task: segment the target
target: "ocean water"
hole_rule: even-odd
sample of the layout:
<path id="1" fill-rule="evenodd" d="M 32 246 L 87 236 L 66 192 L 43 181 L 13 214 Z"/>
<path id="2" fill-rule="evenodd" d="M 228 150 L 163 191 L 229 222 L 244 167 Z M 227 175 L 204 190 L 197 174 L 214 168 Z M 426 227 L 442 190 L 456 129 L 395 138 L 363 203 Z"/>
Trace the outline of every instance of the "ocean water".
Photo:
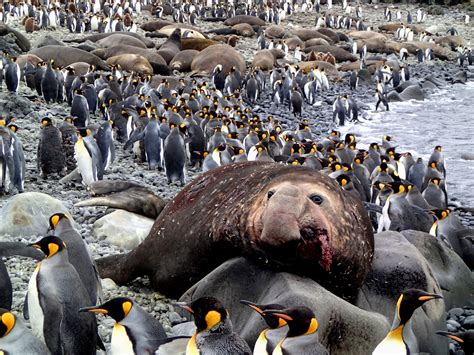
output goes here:
<path id="1" fill-rule="evenodd" d="M 350 132 L 356 134 L 361 146 L 365 147 L 372 142 L 380 142 L 385 134 L 392 136 L 397 143 L 397 151 L 401 152 L 410 151 L 415 156 L 422 156 L 426 161 L 436 145 L 442 145 L 447 173 L 447 185 L 449 197 L 457 200 L 457 204 L 466 207 L 474 207 L 474 160 L 465 160 L 460 158 L 462 153 L 474 153 L 474 82 L 470 82 L 465 85 L 459 84 L 432 94 L 424 101 L 414 101 L 399 103 L 391 103 L 389 112 L 380 112 L 369 111 L 360 124 L 352 124 L 342 128 L 341 132 L 345 133 Z"/>

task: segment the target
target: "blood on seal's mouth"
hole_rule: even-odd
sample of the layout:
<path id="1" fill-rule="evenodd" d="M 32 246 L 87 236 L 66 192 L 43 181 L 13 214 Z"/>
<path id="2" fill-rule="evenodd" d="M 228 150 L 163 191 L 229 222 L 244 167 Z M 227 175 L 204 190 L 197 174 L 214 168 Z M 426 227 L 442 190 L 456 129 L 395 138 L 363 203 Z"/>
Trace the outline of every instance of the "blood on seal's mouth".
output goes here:
<path id="1" fill-rule="evenodd" d="M 330 271 L 332 263 L 332 257 L 331 248 L 329 244 L 329 240 L 328 231 L 325 229 L 316 229 L 309 227 L 305 227 L 300 230 L 301 240 L 298 246 L 298 255 L 307 260 L 311 259 L 316 260 L 325 271 Z"/>

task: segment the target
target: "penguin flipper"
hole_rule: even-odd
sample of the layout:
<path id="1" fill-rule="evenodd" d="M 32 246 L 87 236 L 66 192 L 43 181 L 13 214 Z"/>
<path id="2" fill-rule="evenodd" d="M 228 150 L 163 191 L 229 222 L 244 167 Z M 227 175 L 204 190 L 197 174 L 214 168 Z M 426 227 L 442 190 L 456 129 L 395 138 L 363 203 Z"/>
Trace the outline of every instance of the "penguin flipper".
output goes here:
<path id="1" fill-rule="evenodd" d="M 29 316 L 28 299 L 28 292 L 26 292 L 25 297 L 23 308 L 23 316 L 25 320 L 29 320 Z"/>
<path id="2" fill-rule="evenodd" d="M 383 209 L 382 206 L 380 206 L 376 204 L 367 202 L 363 202 L 365 209 L 369 212 L 373 212 L 377 213 L 382 214 Z"/>
<path id="3" fill-rule="evenodd" d="M 136 131 L 133 131 L 129 139 L 125 144 L 123 148 L 125 150 L 127 150 L 131 148 L 135 142 L 139 141 L 144 139 L 145 132 L 143 131 L 139 132 L 141 131 L 134 130 Z"/>
<path id="4" fill-rule="evenodd" d="M 38 261 L 44 260 L 44 254 L 36 249 L 28 247 L 27 245 L 21 242 L 0 242 L 0 257 L 18 256 L 22 256 L 32 258 Z"/>
<path id="5" fill-rule="evenodd" d="M 61 338 L 61 326 L 63 318 L 63 313 L 62 309 L 65 305 L 57 299 L 58 298 L 50 293 L 52 292 L 47 292 L 48 299 L 44 299 L 40 298 L 40 304 L 43 311 L 44 317 L 43 330 L 43 334 L 45 334 L 45 342 L 48 348 L 53 353 L 61 353 L 63 349 Z M 54 301 L 49 298 L 55 298 Z"/>

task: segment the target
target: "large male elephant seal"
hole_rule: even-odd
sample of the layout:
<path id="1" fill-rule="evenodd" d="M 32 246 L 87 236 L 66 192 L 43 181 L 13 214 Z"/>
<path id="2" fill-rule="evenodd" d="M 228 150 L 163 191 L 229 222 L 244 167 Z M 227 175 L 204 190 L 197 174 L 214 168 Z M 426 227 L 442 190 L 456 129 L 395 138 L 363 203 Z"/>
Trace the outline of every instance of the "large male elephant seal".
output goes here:
<path id="1" fill-rule="evenodd" d="M 100 69 L 107 70 L 108 68 L 105 62 L 101 59 L 95 55 L 80 49 L 71 47 L 58 46 L 52 45 L 46 46 L 31 50 L 28 54 L 33 54 L 37 56 L 45 61 L 49 61 L 51 59 L 55 59 L 55 64 L 59 66 L 64 67 L 76 62 L 85 62 L 93 65 Z"/>
<path id="2" fill-rule="evenodd" d="M 241 72 L 245 72 L 245 61 L 242 55 L 229 45 L 223 44 L 217 44 L 206 48 L 199 53 L 194 59 L 191 65 L 191 70 L 198 75 L 210 75 L 215 68 L 220 63 L 223 67 L 223 72 L 228 73 L 234 65 Z"/>
<path id="3" fill-rule="evenodd" d="M 249 162 L 227 165 L 205 173 L 186 186 L 164 209 L 155 222 L 147 238 L 129 254 L 113 256 L 98 260 L 99 270 L 102 278 L 111 278 L 121 285 L 139 276 L 148 275 L 153 288 L 170 297 L 178 297 L 187 289 L 225 261 L 235 256 L 245 256 L 274 268 L 309 276 L 339 295 L 349 294 L 361 286 L 370 267 L 374 250 L 373 232 L 368 216 L 360 201 L 347 194 L 330 178 L 310 168 L 285 165 L 273 163 Z"/>

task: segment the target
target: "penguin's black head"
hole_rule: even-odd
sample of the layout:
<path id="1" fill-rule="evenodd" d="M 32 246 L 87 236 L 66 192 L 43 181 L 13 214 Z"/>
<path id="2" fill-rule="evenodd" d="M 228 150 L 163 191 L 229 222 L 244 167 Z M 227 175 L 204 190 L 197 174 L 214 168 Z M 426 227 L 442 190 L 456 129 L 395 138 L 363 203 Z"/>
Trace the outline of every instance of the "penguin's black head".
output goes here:
<path id="1" fill-rule="evenodd" d="M 430 167 L 434 169 L 437 169 L 438 165 L 437 167 L 437 162 L 435 161 L 431 161 L 428 163 L 428 167 Z"/>
<path id="2" fill-rule="evenodd" d="M 298 336 L 311 334 L 317 331 L 318 327 L 318 323 L 315 316 L 314 312 L 308 308 L 303 306 L 301 307 L 296 307 L 288 308 L 281 310 L 267 310 L 263 313 L 270 313 L 285 320 L 289 326 L 289 330 L 286 337 L 294 337 Z"/>
<path id="3" fill-rule="evenodd" d="M 44 127 L 52 125 L 52 121 L 51 118 L 47 117 L 43 117 L 41 121 L 41 125 Z"/>
<path id="4" fill-rule="evenodd" d="M 371 143 L 369 147 L 370 150 L 379 151 L 380 151 L 380 148 L 378 144 L 376 143 Z"/>
<path id="5" fill-rule="evenodd" d="M 19 128 L 17 125 L 13 124 L 9 124 L 8 127 L 13 133 L 18 133 L 16 132 L 20 129 Z"/>
<path id="6" fill-rule="evenodd" d="M 354 134 L 350 133 L 349 133 L 347 134 L 346 135 L 344 141 L 346 145 L 349 145 L 356 142 L 356 138 Z"/>
<path id="7" fill-rule="evenodd" d="M 118 297 L 108 301 L 101 305 L 97 306 L 81 308 L 79 311 L 82 312 L 88 312 L 106 314 L 113 318 L 117 323 L 121 321 L 128 316 L 133 306 L 133 302 L 130 298 L 124 297 Z"/>
<path id="8" fill-rule="evenodd" d="M 47 257 L 51 257 L 53 256 L 60 251 L 67 248 L 64 242 L 59 238 L 55 236 L 46 236 L 40 240 L 35 243 L 28 245 L 34 248 L 42 251 L 46 256 Z"/>
<path id="9" fill-rule="evenodd" d="M 437 186 L 440 186 L 441 180 L 442 179 L 438 178 L 434 177 L 436 178 L 431 178 L 430 181 L 430 183 L 432 183 Z"/>
<path id="10" fill-rule="evenodd" d="M 474 330 L 468 330 L 463 332 L 453 333 L 444 331 L 440 331 L 436 332 L 436 334 L 445 336 L 455 341 L 460 344 L 461 348 L 464 350 L 465 354 L 467 354 L 472 353 L 472 352 L 474 348 Z"/>
<path id="11" fill-rule="evenodd" d="M 341 170 L 342 168 L 342 164 L 336 161 L 332 163 L 331 162 L 330 167 L 331 171 L 335 172 Z"/>
<path id="12" fill-rule="evenodd" d="M 340 186 L 344 188 L 347 185 L 351 182 L 351 180 L 349 176 L 345 174 L 339 174 L 341 175 L 337 176 L 336 180 Z"/>
<path id="13" fill-rule="evenodd" d="M 428 293 L 422 290 L 416 289 L 410 289 L 403 292 L 400 296 L 397 302 L 396 308 L 397 312 L 397 316 L 399 320 L 401 325 L 406 324 L 410 319 L 416 309 L 420 307 L 426 302 L 433 299 L 440 299 L 443 297 L 441 295 L 433 294 Z"/>
<path id="14" fill-rule="evenodd" d="M 408 192 L 406 187 L 405 184 L 400 181 L 395 181 L 393 182 L 385 184 L 395 193 L 395 194 Z"/>
<path id="15" fill-rule="evenodd" d="M 430 210 L 429 213 L 436 217 L 437 220 L 442 220 L 446 218 L 450 215 L 451 211 L 450 209 L 437 209 L 433 210 Z"/>
<path id="16" fill-rule="evenodd" d="M 332 130 L 330 134 L 330 137 L 333 138 L 340 138 L 341 134 L 340 132 L 336 130 Z"/>
<path id="17" fill-rule="evenodd" d="M 218 324 L 224 321 L 229 317 L 227 311 L 223 305 L 218 299 L 211 297 L 201 297 L 190 303 L 186 305 L 179 305 L 184 309 L 193 314 L 195 324 L 197 328 L 197 333 L 205 330 L 209 330 L 213 328 Z"/>
<path id="18" fill-rule="evenodd" d="M 57 225 L 63 218 L 68 219 L 68 218 L 65 214 L 61 213 L 56 213 L 52 215 L 51 215 L 49 219 L 49 221 L 50 229 L 53 230 L 55 229 Z"/>
<path id="19" fill-rule="evenodd" d="M 274 329 L 279 328 L 287 324 L 285 320 L 271 313 L 263 313 L 267 310 L 282 310 L 285 308 L 279 304 L 275 304 L 259 305 L 245 300 L 241 300 L 240 303 L 245 305 L 249 307 L 255 311 L 262 316 L 269 328 Z"/>

